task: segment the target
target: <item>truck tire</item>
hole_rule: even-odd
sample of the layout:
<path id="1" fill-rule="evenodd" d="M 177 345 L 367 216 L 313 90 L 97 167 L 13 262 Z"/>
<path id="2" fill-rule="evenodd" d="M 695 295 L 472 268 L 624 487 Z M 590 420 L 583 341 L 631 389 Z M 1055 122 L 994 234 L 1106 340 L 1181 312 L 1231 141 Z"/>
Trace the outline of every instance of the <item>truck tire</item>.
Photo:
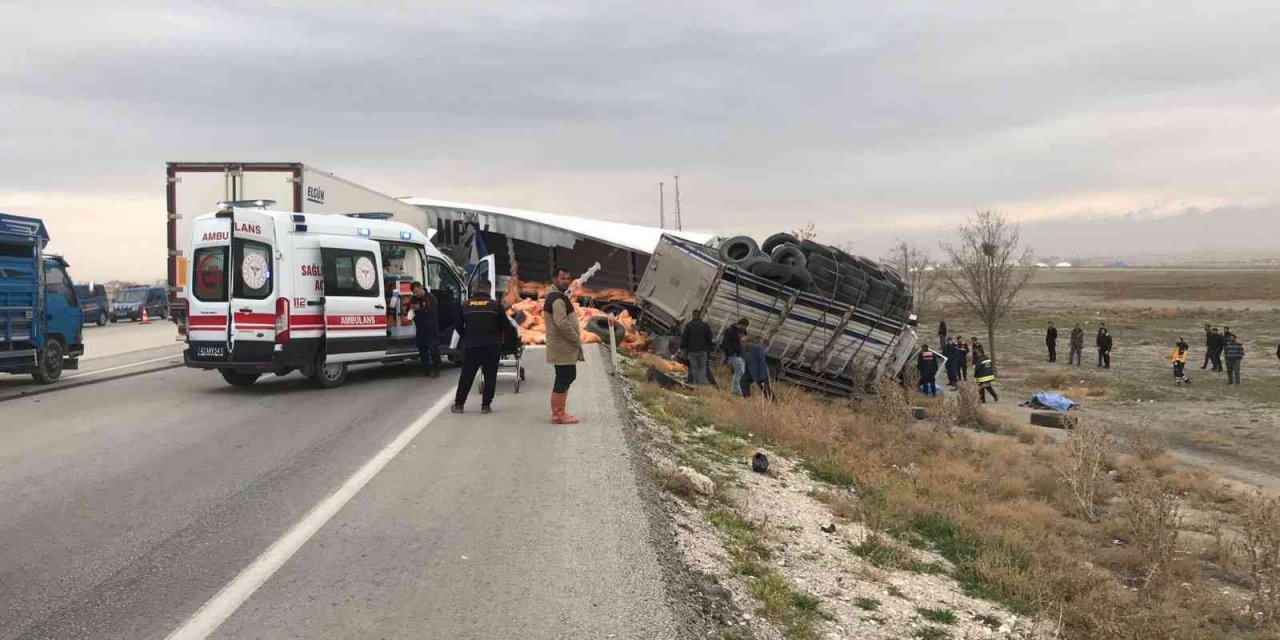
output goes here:
<path id="1" fill-rule="evenodd" d="M 608 345 L 610 338 L 610 331 L 608 318 L 601 316 L 595 316 L 588 320 L 586 326 L 586 330 L 591 333 L 600 337 L 604 344 Z M 625 338 L 625 328 L 619 323 L 614 325 L 613 330 L 613 335 L 619 345 Z"/>
<path id="2" fill-rule="evenodd" d="M 336 363 L 326 364 L 323 350 L 317 352 L 316 360 L 309 378 L 313 385 L 322 389 L 331 389 L 344 385 L 348 375 L 348 367 L 346 363 Z"/>
<path id="3" fill-rule="evenodd" d="M 760 246 L 761 251 L 766 254 L 772 254 L 776 248 L 785 244 L 799 245 L 800 241 L 792 234 L 783 232 L 774 234 L 768 237 Z"/>
<path id="4" fill-rule="evenodd" d="M 1038 411 L 1030 413 L 1030 424 L 1050 428 L 1065 429 L 1069 427 L 1069 419 L 1065 413 L 1053 411 Z"/>
<path id="5" fill-rule="evenodd" d="M 807 239 L 802 240 L 798 243 L 801 249 L 808 255 L 816 254 L 825 256 L 831 258 L 834 254 L 835 250 L 831 247 Z"/>
<path id="6" fill-rule="evenodd" d="M 254 384 L 261 375 L 257 373 L 246 373 L 228 369 L 220 369 L 219 372 L 227 383 L 236 387 L 248 387 Z"/>
<path id="7" fill-rule="evenodd" d="M 788 243 L 777 246 L 770 253 L 771 261 L 776 264 L 797 267 L 802 269 L 806 267 L 807 260 L 805 255 L 798 245 Z"/>
<path id="8" fill-rule="evenodd" d="M 790 280 L 791 274 L 791 267 L 786 265 L 769 262 L 761 262 L 752 265 L 750 270 L 752 274 L 762 278 L 777 282 L 781 284 L 785 284 Z"/>
<path id="9" fill-rule="evenodd" d="M 100 327 L 105 326 L 108 322 L 108 317 L 106 312 L 100 309 L 96 317 L 95 324 Z"/>
<path id="10" fill-rule="evenodd" d="M 40 350 L 36 369 L 32 373 L 34 380 L 39 384 L 52 384 L 59 379 L 63 370 L 63 357 L 65 352 L 61 343 L 55 339 L 51 339 L 44 349 Z"/>
<path id="11" fill-rule="evenodd" d="M 727 239 L 722 243 L 719 251 L 720 259 L 724 262 L 736 265 L 752 257 L 760 256 L 760 249 L 755 240 L 747 236 L 737 236 Z"/>
<path id="12" fill-rule="evenodd" d="M 806 269 L 795 267 L 791 267 L 790 287 L 791 286 L 802 291 L 810 291 L 814 285 L 813 277 Z"/>

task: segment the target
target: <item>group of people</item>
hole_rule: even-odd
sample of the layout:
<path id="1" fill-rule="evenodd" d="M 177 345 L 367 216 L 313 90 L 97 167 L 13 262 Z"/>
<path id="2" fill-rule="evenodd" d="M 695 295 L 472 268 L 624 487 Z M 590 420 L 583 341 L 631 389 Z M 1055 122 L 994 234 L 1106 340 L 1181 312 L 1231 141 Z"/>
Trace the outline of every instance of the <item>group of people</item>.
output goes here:
<path id="1" fill-rule="evenodd" d="M 994 402 L 998 402 L 998 395 L 993 385 L 995 378 L 995 368 L 992 359 L 987 356 L 983 345 L 976 336 L 971 336 L 969 341 L 965 341 L 964 336 L 954 337 L 949 335 L 945 321 L 938 328 L 939 343 L 943 345 L 941 353 L 933 351 L 927 344 L 921 346 L 917 359 L 917 369 L 919 380 L 918 391 L 932 398 L 938 394 L 937 375 L 940 368 L 945 370 L 949 386 L 956 388 L 962 380 L 967 380 L 969 376 L 968 371 L 970 360 L 973 364 L 974 382 L 978 385 L 981 402 L 985 403 L 988 393 Z"/>
<path id="2" fill-rule="evenodd" d="M 1221 331 L 1207 323 L 1204 325 L 1205 341 L 1205 350 L 1204 359 L 1201 369 L 1211 368 L 1212 372 L 1227 372 L 1227 384 L 1240 384 L 1240 371 L 1245 352 L 1244 346 L 1230 327 L 1224 326 Z M 1189 347 L 1183 338 L 1179 337 L 1175 344 L 1170 359 L 1174 365 L 1174 381 L 1179 385 L 1191 382 L 1184 370 Z M 1280 347 L 1277 347 L 1277 357 L 1280 358 Z"/>
<path id="3" fill-rule="evenodd" d="M 1110 368 L 1111 362 L 1111 355 L 1114 345 L 1114 338 L 1104 323 L 1100 323 L 1095 338 L 1095 346 L 1097 350 L 1097 368 Z M 1081 325 L 1077 322 L 1069 335 L 1069 364 L 1078 366 L 1082 364 L 1083 347 L 1085 334 Z M 1048 361 L 1052 363 L 1057 361 L 1057 344 L 1059 333 L 1053 322 L 1049 321 L 1045 336 L 1045 342 L 1048 354 Z"/>
<path id="4" fill-rule="evenodd" d="M 513 325 L 501 303 L 490 296 L 491 282 L 481 280 L 476 283 L 474 295 L 464 303 L 453 328 L 460 334 L 461 371 L 451 411 L 460 414 L 465 412 L 465 405 L 478 373 L 482 374 L 481 413 L 491 413 L 496 391 L 497 373 L 504 346 L 514 349 L 519 342 L 518 329 Z M 576 364 L 584 359 L 576 310 L 568 293 L 573 278 L 566 268 L 557 268 L 553 284 L 548 290 L 543 308 L 543 317 L 546 327 L 546 359 L 555 371 L 550 400 L 552 424 L 576 424 L 578 419 L 567 412 L 567 394 L 576 377 Z M 419 282 L 413 282 L 409 307 L 415 326 L 415 334 L 422 364 L 427 375 L 438 378 L 440 363 L 438 340 L 441 316 L 440 301 Z"/>
<path id="5" fill-rule="evenodd" d="M 770 375 L 764 348 L 747 330 L 750 324 L 748 319 L 742 318 L 724 330 L 718 345 L 732 372 L 731 393 L 749 398 L 753 384 L 766 399 L 772 399 L 772 393 L 769 380 Z M 716 346 L 713 329 L 702 318 L 701 311 L 694 310 L 691 319 L 682 330 L 680 348 L 685 352 L 689 367 L 687 382 L 693 385 L 708 384 L 715 385 L 714 374 L 710 365 L 710 356 Z"/>

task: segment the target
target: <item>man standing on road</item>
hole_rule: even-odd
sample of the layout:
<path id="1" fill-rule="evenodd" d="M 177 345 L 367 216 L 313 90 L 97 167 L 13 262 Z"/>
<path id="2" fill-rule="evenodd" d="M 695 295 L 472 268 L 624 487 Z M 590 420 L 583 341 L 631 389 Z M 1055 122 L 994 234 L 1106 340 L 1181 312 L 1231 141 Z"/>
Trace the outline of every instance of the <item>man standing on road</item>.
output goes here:
<path id="1" fill-rule="evenodd" d="M 1211 354 L 1213 349 L 1214 343 L 1211 326 L 1209 323 L 1204 324 L 1205 342 L 1205 346 L 1206 350 L 1204 356 L 1204 361 L 1201 367 L 1202 370 L 1207 368 L 1211 363 Z"/>
<path id="2" fill-rule="evenodd" d="M 689 373 L 688 380 L 690 384 L 706 384 L 708 380 L 707 375 L 708 355 L 714 345 L 714 336 L 709 325 L 701 319 L 701 310 L 694 310 L 692 320 L 686 325 L 682 334 L 681 347 L 686 353 L 689 366 Z"/>
<path id="3" fill-rule="evenodd" d="M 1056 342 L 1058 338 L 1058 331 L 1051 320 L 1046 331 L 1045 340 L 1048 353 L 1048 361 L 1052 363 L 1056 362 Z"/>
<path id="4" fill-rule="evenodd" d="M 1241 362 L 1245 354 L 1244 346 L 1239 342 L 1234 334 L 1230 334 L 1227 342 L 1224 348 L 1224 352 L 1226 363 L 1226 371 L 1228 378 L 1227 384 L 1241 384 L 1240 377 Z"/>
<path id="5" fill-rule="evenodd" d="M 433 378 L 438 378 L 441 361 L 439 349 L 439 314 L 438 301 L 434 295 L 423 287 L 422 283 L 414 281 L 411 285 L 412 297 L 409 303 L 409 309 L 413 316 L 412 320 L 415 326 L 415 339 L 424 373 Z"/>
<path id="6" fill-rule="evenodd" d="M 1113 340 L 1111 335 L 1104 324 L 1100 324 L 1096 338 L 1096 345 L 1098 352 L 1098 367 L 1110 368 L 1110 355 L 1113 345 Z"/>
<path id="7" fill-rule="evenodd" d="M 553 365 L 555 373 L 551 396 L 552 424 L 577 424 L 579 419 L 567 413 L 567 394 L 571 385 L 576 379 L 576 363 L 584 360 L 579 323 L 574 305 L 568 294 L 572 281 L 571 273 L 563 267 L 557 267 L 553 284 L 547 291 L 543 311 L 543 318 L 546 329 L 546 357 L 549 364 Z"/>
<path id="8" fill-rule="evenodd" d="M 957 339 L 957 345 L 956 349 L 957 359 L 956 367 L 959 380 L 968 380 L 968 374 L 967 370 L 970 353 L 970 348 L 969 343 L 965 342 L 962 337 Z"/>
<path id="9" fill-rule="evenodd" d="M 946 365 L 945 364 L 949 387 L 955 387 L 959 378 L 957 368 L 958 361 L 959 363 L 957 344 L 955 338 L 948 338 L 942 352 Z"/>
<path id="10" fill-rule="evenodd" d="M 1077 323 L 1070 334 L 1069 355 L 1069 363 L 1080 367 L 1082 360 L 1082 355 L 1084 336 L 1083 328 Z"/>
<path id="11" fill-rule="evenodd" d="M 731 391 L 734 395 L 741 395 L 742 391 L 741 385 L 742 379 L 746 372 L 746 365 L 744 357 L 744 350 L 742 340 L 749 325 L 748 319 L 742 318 L 736 323 L 726 328 L 721 341 L 721 348 L 732 371 L 732 376 L 730 385 Z"/>
<path id="12" fill-rule="evenodd" d="M 463 413 L 466 400 L 479 370 L 483 372 L 482 399 L 481 413 L 491 413 L 491 405 L 496 392 L 496 378 L 505 332 L 513 329 L 501 305 L 491 297 L 489 290 L 492 284 L 487 280 L 482 279 L 476 282 L 476 293 L 465 303 L 457 329 L 462 339 L 462 369 L 452 409 L 452 413 Z"/>

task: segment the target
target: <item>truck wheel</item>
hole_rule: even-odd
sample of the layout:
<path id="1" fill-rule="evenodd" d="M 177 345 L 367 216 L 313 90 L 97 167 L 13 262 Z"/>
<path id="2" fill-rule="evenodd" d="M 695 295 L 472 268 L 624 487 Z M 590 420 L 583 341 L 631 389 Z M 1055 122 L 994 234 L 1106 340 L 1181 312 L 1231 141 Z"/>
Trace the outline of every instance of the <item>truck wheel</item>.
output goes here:
<path id="1" fill-rule="evenodd" d="M 803 269 L 806 265 L 806 257 L 804 253 L 798 245 L 787 243 L 777 247 L 770 253 L 772 261 L 776 264 L 791 266 Z"/>
<path id="2" fill-rule="evenodd" d="M 727 263 L 736 265 L 752 257 L 760 256 L 760 250 L 755 240 L 747 236 L 735 236 L 724 241 L 720 248 L 719 254 L 722 261 Z"/>
<path id="3" fill-rule="evenodd" d="M 52 384 L 59 379 L 63 369 L 63 361 L 64 351 L 61 343 L 56 340 L 50 340 L 47 346 L 40 352 L 37 367 L 32 374 L 36 382 L 40 384 Z"/>
<path id="4" fill-rule="evenodd" d="M 107 325 L 108 319 L 106 312 L 99 310 L 96 320 L 96 325 L 101 327 Z"/>
<path id="5" fill-rule="evenodd" d="M 240 387 L 248 387 L 254 384 L 261 375 L 256 373 L 247 373 L 226 369 L 220 369 L 219 372 L 227 383 L 233 386 Z"/>
<path id="6" fill-rule="evenodd" d="M 114 323 L 113 324 L 117 322 L 117 318 L 113 315 L 111 316 L 110 317 L 110 323 Z"/>
<path id="7" fill-rule="evenodd" d="M 309 379 L 315 386 L 322 389 L 330 389 L 338 387 L 344 384 L 348 375 L 348 367 L 346 363 L 325 363 L 325 356 L 323 351 L 317 353 L 317 360 L 313 368 L 313 372 Z"/>

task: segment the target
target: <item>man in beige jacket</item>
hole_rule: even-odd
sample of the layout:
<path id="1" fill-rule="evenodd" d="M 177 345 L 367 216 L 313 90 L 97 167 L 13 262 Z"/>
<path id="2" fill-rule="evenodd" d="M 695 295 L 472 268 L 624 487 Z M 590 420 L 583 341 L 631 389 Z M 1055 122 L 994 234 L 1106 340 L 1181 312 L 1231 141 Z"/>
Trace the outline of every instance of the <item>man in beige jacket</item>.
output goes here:
<path id="1" fill-rule="evenodd" d="M 554 366 L 555 376 L 551 397 L 552 417 L 553 424 L 576 424 L 579 420 L 566 412 L 567 394 L 570 386 L 576 378 L 576 363 L 584 360 L 579 323 L 574 306 L 568 294 L 572 279 L 570 272 L 562 267 L 557 267 L 555 274 L 553 286 L 548 289 L 543 310 L 543 318 L 546 329 L 546 354 L 548 363 Z"/>

